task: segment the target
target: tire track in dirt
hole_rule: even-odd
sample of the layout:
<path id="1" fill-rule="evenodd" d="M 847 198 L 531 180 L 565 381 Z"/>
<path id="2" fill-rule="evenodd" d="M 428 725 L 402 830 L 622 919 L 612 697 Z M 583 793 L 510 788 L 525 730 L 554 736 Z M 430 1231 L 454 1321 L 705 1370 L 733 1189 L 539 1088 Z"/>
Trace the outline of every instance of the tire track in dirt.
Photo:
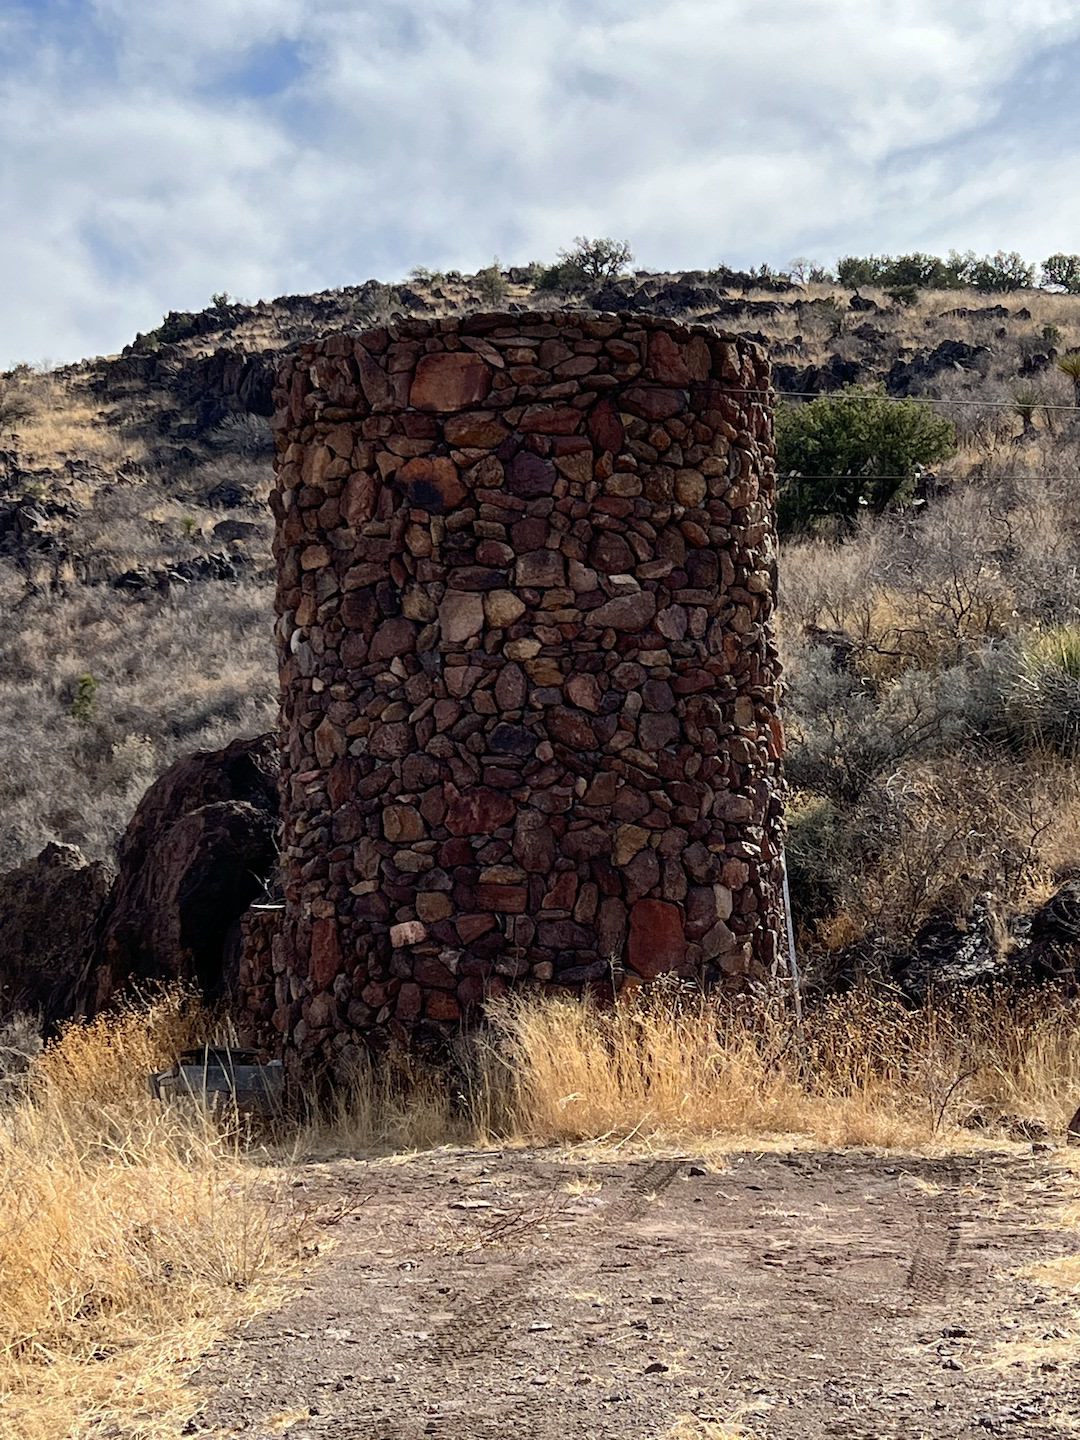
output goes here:
<path id="1" fill-rule="evenodd" d="M 963 1288 L 963 1279 L 957 1272 L 956 1263 L 961 1241 L 962 1213 L 958 1195 L 961 1179 L 958 1167 L 948 1166 L 945 1172 L 945 1183 L 938 1194 L 926 1196 L 916 1215 L 916 1226 L 911 1258 L 905 1278 L 905 1288 L 913 1305 L 940 1303 L 950 1289 Z"/>
<path id="2" fill-rule="evenodd" d="M 355 1417 L 361 1424 L 371 1426 L 371 1440 L 421 1440 L 421 1436 L 447 1440 L 505 1440 L 508 1421 L 531 1440 L 569 1440 L 584 1434 L 571 1417 L 553 1412 L 549 1399 L 540 1395 L 535 1400 L 509 1396 L 495 1409 L 478 1410 L 471 1406 L 468 1414 L 409 1416 L 416 1397 L 413 1385 L 402 1379 L 383 1392 L 389 1408 L 402 1410 L 401 1419 L 387 1419 L 385 1409 Z M 519 1257 L 506 1274 L 479 1298 L 461 1291 L 451 1300 L 461 1307 L 435 1330 L 425 1363 L 438 1371 L 445 1387 L 467 1394 L 469 1363 L 481 1360 L 510 1327 L 535 1275 L 544 1268 L 544 1248 L 535 1242 L 533 1226 L 523 1225 L 531 1240 L 528 1253 Z M 657 1160 L 630 1178 L 610 1204 L 575 1229 L 583 1240 L 595 1231 L 608 1231 L 614 1225 L 633 1223 L 676 1180 L 687 1162 Z M 502 1245 L 515 1241 L 514 1230 L 499 1226 L 496 1244 Z"/>

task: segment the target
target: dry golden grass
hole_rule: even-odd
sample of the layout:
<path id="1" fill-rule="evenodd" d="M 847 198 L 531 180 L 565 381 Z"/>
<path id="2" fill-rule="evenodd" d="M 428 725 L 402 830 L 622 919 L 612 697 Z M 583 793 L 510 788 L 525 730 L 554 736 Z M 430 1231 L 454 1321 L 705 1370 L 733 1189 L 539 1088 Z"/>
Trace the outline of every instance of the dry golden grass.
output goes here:
<path id="1" fill-rule="evenodd" d="M 997 1118 L 1037 1119 L 1061 1132 L 1080 1095 L 1080 1055 L 1075 1044 L 1080 1005 L 1048 992 L 1020 998 L 977 994 L 946 1008 L 907 1009 L 894 1000 L 860 992 L 819 1005 L 798 1028 L 783 1003 L 734 1005 L 729 1001 L 656 986 L 608 1010 L 586 1000 L 517 995 L 493 1008 L 493 1029 L 476 1045 L 472 1091 L 484 1108 L 475 1128 L 521 1143 L 733 1143 L 770 1136 L 811 1144 L 921 1149 L 975 1143 L 962 1121 L 976 1113 L 992 1135 Z"/>
<path id="2" fill-rule="evenodd" d="M 54 465 L 70 457 L 113 466 L 126 460 L 138 462 L 145 458 L 145 446 L 133 439 L 128 431 L 110 423 L 82 377 L 67 378 L 49 374 L 31 373 L 14 384 L 26 406 L 27 414 L 12 426 L 20 450 L 32 465 Z"/>
<path id="3" fill-rule="evenodd" d="M 298 1258 L 303 1226 L 280 1183 L 252 1164 L 237 1130 L 188 1107 L 161 1108 L 149 1095 L 145 1076 L 197 1037 L 206 1020 L 175 997 L 106 1022 L 70 1029 L 33 1064 L 27 1096 L 0 1115 L 0 1398 L 4 1436 L 14 1440 L 74 1440 L 105 1434 L 141 1437 L 171 1436 L 193 1408 L 184 1375 L 221 1331 L 270 1298 L 274 1281 Z"/>

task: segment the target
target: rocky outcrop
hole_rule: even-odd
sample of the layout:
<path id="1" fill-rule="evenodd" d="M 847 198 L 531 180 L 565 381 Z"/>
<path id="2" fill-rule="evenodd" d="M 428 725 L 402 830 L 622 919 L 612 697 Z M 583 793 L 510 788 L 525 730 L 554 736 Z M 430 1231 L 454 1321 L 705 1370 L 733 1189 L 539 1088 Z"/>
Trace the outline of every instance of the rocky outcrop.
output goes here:
<path id="1" fill-rule="evenodd" d="M 276 857 L 278 751 L 275 736 L 233 742 L 222 751 L 200 752 L 175 763 L 144 796 L 119 846 L 117 879 L 101 917 L 96 944 L 79 995 L 79 1008 L 92 1015 L 128 985 L 151 981 L 189 981 L 211 999 L 232 988 L 237 964 L 240 919 L 274 872 Z"/>
<path id="2" fill-rule="evenodd" d="M 74 1013 L 76 990 L 92 957 L 96 925 L 109 891 L 113 872 L 101 861 L 88 861 L 76 847 L 51 843 L 36 857 L 0 877 L 0 931 L 3 935 L 3 951 L 0 957 L 0 1024 L 22 1011 L 39 1017 L 47 1028 Z"/>
<path id="3" fill-rule="evenodd" d="M 923 392 L 926 383 L 945 371 L 972 371 L 983 377 L 986 373 L 992 353 L 988 346 L 970 344 L 960 340 L 946 340 L 930 351 L 920 351 L 908 360 L 897 359 L 891 367 L 885 381 L 886 390 L 891 395 L 903 397 Z"/>

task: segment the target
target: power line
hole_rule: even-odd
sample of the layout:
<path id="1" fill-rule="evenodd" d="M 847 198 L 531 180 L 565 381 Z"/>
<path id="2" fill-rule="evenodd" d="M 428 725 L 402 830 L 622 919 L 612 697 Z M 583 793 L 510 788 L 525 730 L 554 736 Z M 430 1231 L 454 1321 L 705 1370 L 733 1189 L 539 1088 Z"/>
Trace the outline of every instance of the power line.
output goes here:
<path id="1" fill-rule="evenodd" d="M 824 391 L 812 392 L 749 390 L 734 390 L 730 393 L 748 397 L 818 399 L 827 397 L 902 404 L 911 403 L 930 405 L 961 406 L 984 408 L 1016 409 L 1020 407 L 1046 411 L 1080 413 L 1080 404 L 1069 405 L 1040 401 L 949 399 L 934 397 L 914 396 L 906 397 L 846 391 Z"/>

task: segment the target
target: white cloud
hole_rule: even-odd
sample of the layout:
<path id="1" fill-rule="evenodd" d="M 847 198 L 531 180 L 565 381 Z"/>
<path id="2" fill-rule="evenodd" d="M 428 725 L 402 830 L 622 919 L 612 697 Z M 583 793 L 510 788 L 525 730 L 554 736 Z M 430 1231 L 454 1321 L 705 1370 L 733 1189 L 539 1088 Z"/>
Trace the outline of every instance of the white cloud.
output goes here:
<path id="1" fill-rule="evenodd" d="M 0 154 L 6 225 L 0 228 L 0 272 L 4 277 L 0 362 L 114 350 L 168 308 L 202 305 L 216 289 L 252 297 L 403 274 L 414 264 L 478 266 L 497 252 L 506 261 L 548 256 L 580 231 L 629 237 L 643 263 L 675 266 L 786 260 L 791 253 L 962 246 L 1026 248 L 1033 259 L 1068 244 L 1063 232 L 1080 218 L 1063 155 L 1035 187 L 1023 136 L 1000 128 L 1023 69 L 1080 37 L 1080 17 L 1072 0 L 908 1 L 903 7 L 816 0 L 417 0 L 92 0 L 77 32 L 47 23 L 47 7 L 0 23 L 0 125 L 10 141 Z"/>

